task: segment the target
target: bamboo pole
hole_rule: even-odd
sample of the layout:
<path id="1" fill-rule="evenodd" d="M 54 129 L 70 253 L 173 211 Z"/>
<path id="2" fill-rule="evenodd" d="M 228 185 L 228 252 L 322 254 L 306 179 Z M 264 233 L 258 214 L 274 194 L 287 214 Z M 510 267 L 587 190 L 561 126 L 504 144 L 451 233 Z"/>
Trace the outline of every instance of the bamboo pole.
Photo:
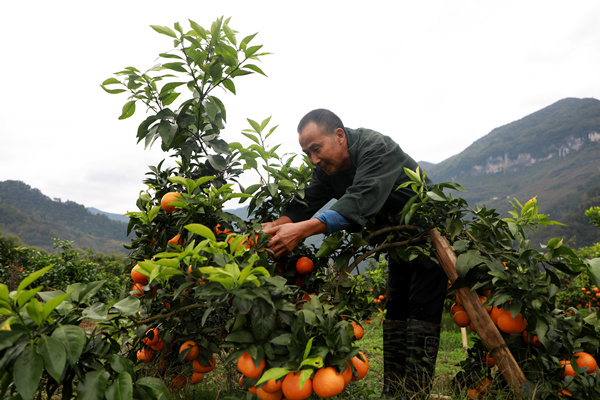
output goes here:
<path id="1" fill-rule="evenodd" d="M 483 343 L 491 354 L 500 371 L 517 398 L 522 399 L 520 391 L 520 387 L 526 380 L 525 376 L 511 353 L 501 335 L 488 314 L 482 306 L 478 295 L 467 287 L 455 289 L 461 301 Z M 437 256 L 450 281 L 453 283 L 458 277 L 456 270 L 456 256 L 447 239 L 440 234 L 438 230 L 434 228 L 429 232 L 436 250 Z"/>

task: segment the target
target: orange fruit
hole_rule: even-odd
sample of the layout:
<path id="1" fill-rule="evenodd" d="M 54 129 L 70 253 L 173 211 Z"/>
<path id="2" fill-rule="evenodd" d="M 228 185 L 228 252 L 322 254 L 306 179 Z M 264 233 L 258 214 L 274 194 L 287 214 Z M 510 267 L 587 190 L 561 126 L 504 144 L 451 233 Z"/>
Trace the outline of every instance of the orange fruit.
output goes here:
<path id="1" fill-rule="evenodd" d="M 196 384 L 201 382 L 204 378 L 204 374 L 199 372 L 194 371 L 191 379 L 192 384 Z"/>
<path id="2" fill-rule="evenodd" d="M 144 294 L 144 289 L 141 287 L 144 286 L 137 283 L 134 283 L 134 284 L 131 291 L 133 292 L 132 295 L 139 298 L 140 296 L 141 298 Z"/>
<path id="3" fill-rule="evenodd" d="M 469 316 L 467 312 L 465 311 L 457 311 L 453 316 L 454 321 L 457 325 L 461 327 L 465 327 L 469 325 L 471 321 Z"/>
<path id="4" fill-rule="evenodd" d="M 353 321 L 352 320 L 351 324 L 353 327 L 354 332 L 354 336 L 356 340 L 360 340 L 364 335 L 364 330 L 361 325 Z"/>
<path id="5" fill-rule="evenodd" d="M 155 345 L 150 346 L 153 350 L 158 351 L 162 351 L 162 348 L 163 350 L 165 344 L 164 340 L 160 339 L 159 340 Z"/>
<path id="6" fill-rule="evenodd" d="M 313 261 L 307 257 L 302 257 L 297 260 L 296 265 L 296 270 L 299 274 L 303 275 L 307 275 L 313 271 L 314 265 Z"/>
<path id="7" fill-rule="evenodd" d="M 502 315 L 498 316 L 498 328 L 506 333 L 513 334 L 522 333 L 526 329 L 527 323 L 525 319 L 521 313 L 517 314 L 514 318 L 512 317 L 509 309 Z"/>
<path id="8" fill-rule="evenodd" d="M 483 306 L 483 304 L 487 301 L 487 297 L 485 296 L 479 296 L 479 298 L 483 307 L 488 313 L 492 311 L 492 306 Z"/>
<path id="9" fill-rule="evenodd" d="M 282 384 L 282 390 L 283 394 L 287 400 L 302 400 L 306 399 L 311 396 L 313 392 L 313 388 L 312 381 L 310 378 L 305 381 L 304 385 L 300 388 L 300 380 L 301 372 L 296 373 L 290 372 L 285 377 Z"/>
<path id="10" fill-rule="evenodd" d="M 178 233 L 172 238 L 168 241 L 168 244 L 177 245 L 177 244 L 181 245 L 183 244 L 180 240 L 180 234 Z"/>
<path id="11" fill-rule="evenodd" d="M 187 384 L 187 378 L 184 376 L 178 375 L 171 377 L 171 386 L 174 388 L 180 388 Z"/>
<path id="12" fill-rule="evenodd" d="M 597 362 L 594 357 L 590 354 L 586 352 L 578 352 L 573 354 L 575 358 L 576 356 L 576 360 L 578 368 L 587 367 L 586 373 L 591 374 L 596 370 L 597 366 Z"/>
<path id="13" fill-rule="evenodd" d="M 170 213 L 172 213 L 177 207 L 172 205 L 168 205 L 172 202 L 175 201 L 180 197 L 182 197 L 183 196 L 179 193 L 175 192 L 167 192 L 161 199 L 161 206 L 165 212 Z"/>
<path id="14" fill-rule="evenodd" d="M 456 303 L 459 305 L 463 306 L 462 300 L 461 299 L 458 295 L 457 293 L 456 295 Z"/>
<path id="15" fill-rule="evenodd" d="M 215 368 L 216 361 L 214 355 L 213 355 L 211 361 L 210 359 L 209 364 L 210 365 L 206 366 L 200 364 L 198 358 L 194 359 L 192 364 L 194 371 L 201 373 L 205 373 L 210 372 Z"/>
<path id="16" fill-rule="evenodd" d="M 451 314 L 454 315 L 456 312 L 461 311 L 465 311 L 465 308 L 462 306 L 456 303 L 452 305 L 450 309 Z"/>
<path id="17" fill-rule="evenodd" d="M 342 374 L 344 378 L 344 384 L 347 385 L 348 385 L 350 381 L 351 381 L 353 376 L 351 367 L 348 361 L 345 361 L 345 364 L 346 368 L 342 373 Z"/>
<path id="18" fill-rule="evenodd" d="M 358 356 L 353 357 L 350 361 L 351 361 L 358 374 L 356 378 L 356 379 L 353 376 L 353 380 L 361 380 L 367 373 L 369 369 L 369 363 L 367 358 L 362 351 L 359 351 L 359 354 L 362 355 L 365 361 L 360 360 Z"/>
<path id="19" fill-rule="evenodd" d="M 139 272 L 138 270 L 142 269 L 141 266 L 137 265 L 132 268 L 131 273 L 132 280 L 136 283 L 140 284 L 141 285 L 146 285 L 148 281 L 148 277 L 145 275 Z"/>
<path id="20" fill-rule="evenodd" d="M 313 385 L 313 390 L 315 394 L 322 398 L 327 398 L 332 397 L 342 392 L 345 388 L 343 373 L 338 373 L 334 367 L 329 366 L 319 369 L 315 374 L 312 381 Z"/>
<path id="21" fill-rule="evenodd" d="M 497 307 L 493 307 L 491 312 L 490 315 L 490 316 L 492 320 L 497 327 L 498 324 L 498 319 L 500 315 L 504 314 L 504 311 L 502 307 L 500 306 L 495 306 Z"/>
<path id="22" fill-rule="evenodd" d="M 495 364 L 495 362 L 492 356 L 488 354 L 486 354 L 483 358 L 484 363 L 485 361 L 486 366 L 490 368 L 494 366 Z"/>
<path id="23" fill-rule="evenodd" d="M 154 357 L 155 352 L 151 349 L 146 347 L 139 350 L 136 355 L 137 355 L 137 359 L 145 363 L 147 363 L 151 362 Z"/>
<path id="24" fill-rule="evenodd" d="M 283 396 L 283 394 L 281 390 L 274 392 L 268 392 L 266 391 L 262 388 L 258 388 L 257 387 L 256 392 L 257 397 L 261 400 L 281 400 Z"/>
<path id="25" fill-rule="evenodd" d="M 262 387 L 262 389 L 267 392 L 272 393 L 276 392 L 281 391 L 282 385 L 282 380 L 269 379 Z"/>
<path id="26" fill-rule="evenodd" d="M 151 328 L 147 330 L 146 335 L 143 339 L 143 341 L 146 345 L 151 346 L 157 345 L 160 339 L 159 334 L 159 330 L 156 328 Z"/>
<path id="27" fill-rule="evenodd" d="M 486 377 L 477 383 L 477 387 L 476 387 L 478 392 L 483 394 L 487 392 L 487 391 L 491 386 L 492 383 L 490 379 Z"/>
<path id="28" fill-rule="evenodd" d="M 574 369 L 569 360 L 561 360 L 560 363 L 563 367 L 562 366 L 563 371 L 562 376 L 564 378 L 567 376 L 575 376 L 575 372 Z"/>
<path id="29" fill-rule="evenodd" d="M 477 389 L 471 388 L 469 389 L 468 390 L 467 395 L 469 399 L 478 399 L 481 395 Z"/>
<path id="30" fill-rule="evenodd" d="M 568 390 L 566 389 L 562 389 L 562 388 L 558 390 L 558 396 L 567 396 L 572 397 L 572 393 Z"/>
<path id="31" fill-rule="evenodd" d="M 246 352 L 237 360 L 237 367 L 240 372 L 247 377 L 253 379 L 258 379 L 261 375 L 266 363 L 263 358 L 260 363 L 258 368 L 256 368 L 253 358 Z"/>
<path id="32" fill-rule="evenodd" d="M 192 361 L 198 358 L 199 354 L 199 349 L 195 342 L 190 340 L 183 343 L 180 348 L 179 353 L 180 354 L 189 349 L 189 350 L 186 355 L 185 354 L 184 360 L 188 361 Z"/>

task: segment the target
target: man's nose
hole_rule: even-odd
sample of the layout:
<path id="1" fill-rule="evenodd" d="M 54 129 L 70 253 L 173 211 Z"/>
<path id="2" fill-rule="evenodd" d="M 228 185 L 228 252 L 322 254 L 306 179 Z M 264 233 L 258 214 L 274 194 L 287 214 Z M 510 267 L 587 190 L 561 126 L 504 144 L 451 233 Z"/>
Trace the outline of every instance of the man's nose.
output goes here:
<path id="1" fill-rule="evenodd" d="M 318 157 L 312 154 L 310 155 L 309 156 L 309 161 L 310 161 L 312 165 L 317 166 L 320 160 Z"/>

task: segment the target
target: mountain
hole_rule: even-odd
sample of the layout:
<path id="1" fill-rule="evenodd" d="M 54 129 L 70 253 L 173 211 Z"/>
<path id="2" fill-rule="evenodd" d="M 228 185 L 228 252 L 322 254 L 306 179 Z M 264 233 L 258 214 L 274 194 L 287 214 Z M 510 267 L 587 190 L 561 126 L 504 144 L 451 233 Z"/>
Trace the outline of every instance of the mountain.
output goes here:
<path id="1" fill-rule="evenodd" d="M 110 219 L 111 220 L 123 222 L 127 224 L 129 221 L 129 217 L 121 214 L 113 213 L 106 212 L 93 207 L 88 207 L 86 208 L 90 213 L 95 214 L 104 215 Z"/>
<path id="2" fill-rule="evenodd" d="M 84 206 L 71 201 L 53 200 L 43 194 L 38 190 L 22 182 L 9 180 L 0 182 L 0 232 L 5 236 L 14 235 L 18 236 L 24 245 L 38 248 L 51 252 L 53 248 L 53 238 L 73 241 L 73 248 L 90 249 L 95 252 L 109 254 L 113 253 L 122 254 L 128 254 L 122 244 L 129 243 L 126 233 L 127 223 L 111 220 L 105 215 L 94 214 L 87 210 Z"/>
<path id="3" fill-rule="evenodd" d="M 550 219 L 565 223 L 567 227 L 551 226 L 532 236 L 533 242 L 546 243 L 550 237 L 562 237 L 574 247 L 588 246 L 600 241 L 600 229 L 591 226 L 583 212 L 592 205 L 600 205 L 600 101 L 590 98 L 582 99 L 566 98 L 523 118 L 493 130 L 460 153 L 440 163 L 428 166 L 427 173 L 435 182 L 454 181 L 462 185 L 469 192 L 455 195 L 465 198 L 471 207 L 485 205 L 489 208 L 496 208 L 503 217 L 511 207 L 509 200 L 518 199 L 522 204 L 535 196 L 541 213 L 550 215 Z"/>

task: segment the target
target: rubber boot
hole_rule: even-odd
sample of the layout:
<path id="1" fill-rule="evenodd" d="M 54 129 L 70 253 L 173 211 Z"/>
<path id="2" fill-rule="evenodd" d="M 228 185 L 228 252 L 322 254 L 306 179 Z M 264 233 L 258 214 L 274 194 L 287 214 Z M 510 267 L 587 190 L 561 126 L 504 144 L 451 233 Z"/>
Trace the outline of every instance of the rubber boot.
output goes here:
<path id="1" fill-rule="evenodd" d="M 439 347 L 440 333 L 440 324 L 416 320 L 408 320 L 407 325 L 407 340 L 406 373 L 405 386 L 407 398 L 414 399 L 424 399 L 428 397 L 432 387 L 435 374 L 435 366 Z"/>
<path id="2" fill-rule="evenodd" d="M 406 357 L 407 322 L 403 321 L 387 319 L 383 321 L 383 347 L 384 377 L 382 398 L 395 399 L 400 398 L 402 392 L 404 392 L 403 386 L 406 370 Z"/>

